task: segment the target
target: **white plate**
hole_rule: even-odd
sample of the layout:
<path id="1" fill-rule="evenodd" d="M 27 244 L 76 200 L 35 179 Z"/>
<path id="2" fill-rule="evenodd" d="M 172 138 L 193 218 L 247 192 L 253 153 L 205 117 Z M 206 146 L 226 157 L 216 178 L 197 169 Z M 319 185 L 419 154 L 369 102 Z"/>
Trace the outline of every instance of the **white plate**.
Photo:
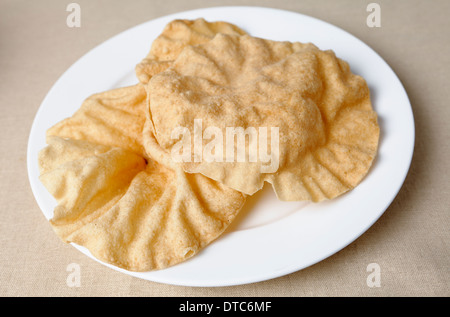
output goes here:
<path id="1" fill-rule="evenodd" d="M 133 276 L 157 282 L 190 286 L 228 286 L 261 281 L 282 276 L 310 266 L 339 251 L 364 233 L 383 213 L 395 197 L 402 185 L 409 168 L 414 148 L 414 123 L 410 103 L 403 87 L 396 75 L 380 56 L 364 43 L 348 33 L 330 24 L 298 13 L 258 7 L 217 7 L 179 13 L 156 19 L 132 28 L 112 38 L 90 51 L 69 68 L 59 79 L 46 96 L 35 118 L 30 134 L 28 148 L 28 169 L 31 186 L 37 201 L 47 219 L 52 217 L 55 201 L 38 180 L 37 154 L 45 145 L 45 131 L 54 124 L 75 112 L 85 98 L 94 93 L 137 83 L 133 68 L 148 52 L 151 44 L 167 23 L 176 18 L 191 19 L 201 17 L 211 21 L 218 20 L 228 21 L 237 25 L 254 36 L 277 40 L 312 42 L 322 49 L 332 49 L 341 58 L 349 62 L 353 72 L 363 76 L 370 87 L 374 107 L 379 116 L 381 135 L 378 157 L 366 178 L 352 191 L 336 199 L 316 204 L 301 202 L 280 202 L 267 186 L 248 201 L 247 206 L 225 234 L 193 258 L 183 263 L 161 271 L 138 273 L 127 271 L 105 264 L 107 266 Z M 75 245 L 79 250 L 93 258 L 85 248 Z"/>

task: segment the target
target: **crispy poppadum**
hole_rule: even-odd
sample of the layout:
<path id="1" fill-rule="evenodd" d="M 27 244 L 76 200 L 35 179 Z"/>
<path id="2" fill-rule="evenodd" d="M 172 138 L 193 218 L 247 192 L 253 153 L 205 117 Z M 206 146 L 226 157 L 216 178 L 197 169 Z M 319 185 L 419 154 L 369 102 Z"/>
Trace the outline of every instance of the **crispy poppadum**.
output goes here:
<path id="1" fill-rule="evenodd" d="M 136 66 L 135 71 L 138 78 L 141 83 L 146 84 L 152 76 L 168 68 L 172 62 L 187 45 L 195 45 L 205 43 L 212 39 L 218 33 L 241 35 L 246 33 L 235 25 L 221 21 L 209 22 L 202 18 L 193 20 L 181 19 L 173 20 L 166 25 L 162 32 L 152 43 L 150 51 L 146 57 Z"/>
<path id="2" fill-rule="evenodd" d="M 138 84 L 133 86 L 116 89 L 101 93 L 94 94 L 86 99 L 74 115 L 59 122 L 47 130 L 47 135 L 50 135 L 81 140 L 88 140 L 92 143 L 116 147 L 131 151 L 139 155 L 145 152 L 143 147 L 142 138 L 142 131 L 146 117 L 144 115 L 147 107 L 146 100 L 147 96 L 144 87 Z"/>
<path id="3" fill-rule="evenodd" d="M 116 89 L 90 96 L 73 116 L 56 124 L 47 131 L 47 146 L 39 154 L 40 179 L 57 201 L 57 205 L 50 223 L 57 234 L 64 242 L 73 242 L 86 247 L 97 258 L 107 263 L 133 271 L 145 271 L 165 268 L 185 260 L 194 255 L 221 234 L 240 210 L 245 200 L 245 195 L 201 175 L 186 174 L 179 166 L 172 164 L 155 141 L 149 156 L 143 145 L 143 128 L 148 115 L 145 88 L 141 83 L 133 86 Z M 202 19 L 192 20 L 177 20 L 169 23 L 161 36 L 157 38 L 150 53 L 136 68 L 138 78 L 145 81 L 168 65 L 184 45 L 205 42 L 221 31 L 242 33 L 236 26 L 222 22 L 209 23 Z M 158 70 L 153 67 L 156 60 L 166 65 Z M 146 132 L 146 144 L 151 143 L 151 135 Z M 161 52 L 161 45 L 167 46 Z"/>
<path id="4" fill-rule="evenodd" d="M 379 132 L 376 114 L 371 107 L 369 90 L 364 79 L 351 73 L 349 65 L 335 56 L 332 51 L 322 51 L 311 44 L 269 41 L 252 37 L 234 25 L 224 22 L 207 22 L 203 19 L 171 21 L 153 43 L 150 52 L 135 68 L 140 84 L 91 95 L 73 116 L 58 123 L 47 131 L 47 146 L 39 154 L 40 179 L 57 201 L 51 225 L 62 240 L 84 246 L 99 260 L 132 271 L 146 271 L 166 268 L 190 258 L 222 234 L 243 206 L 246 196 L 255 193 L 266 181 L 271 183 L 279 199 L 319 201 L 336 197 L 356 186 L 368 171 L 376 154 Z M 170 155 L 175 143 L 170 134 L 179 125 L 193 130 L 194 119 L 203 119 L 203 127 L 278 127 L 280 132 L 278 161 L 279 167 L 276 172 L 262 172 L 262 162 L 186 162 L 181 164 L 174 161 Z"/>
<path id="5" fill-rule="evenodd" d="M 145 271 L 165 268 L 185 260 L 194 255 L 216 238 L 224 231 L 241 208 L 246 196 L 201 175 L 186 174 L 180 167 L 167 167 L 149 158 L 142 150 L 141 138 L 145 115 L 144 110 L 146 102 L 141 93 L 142 87 L 131 86 L 93 95 L 87 99 L 76 114 L 48 130 L 47 137 L 48 146 L 39 153 L 40 179 L 57 201 L 51 224 L 58 236 L 65 242 L 72 242 L 85 247 L 97 258 L 105 262 L 132 271 Z"/>
<path id="6" fill-rule="evenodd" d="M 193 161 L 180 163 L 185 171 L 191 173 L 200 173 L 232 188 L 250 195 L 261 189 L 265 181 L 270 182 L 280 200 L 304 200 L 319 201 L 336 197 L 355 187 L 367 173 L 376 155 L 379 135 L 377 116 L 371 105 L 369 89 L 364 79 L 352 73 L 347 62 L 337 58 L 333 51 L 323 51 L 311 44 L 270 41 L 245 35 L 218 34 L 207 43 L 186 47 L 166 70 L 152 77 L 147 85 L 147 89 L 151 124 L 158 143 L 169 154 L 179 142 L 171 136 L 176 127 L 185 127 L 194 135 L 194 120 L 202 120 L 204 130 L 208 127 L 217 127 L 225 134 L 226 127 L 279 127 L 279 167 L 276 172 L 264 173 L 261 168 L 263 162 L 226 162 L 225 157 L 222 162 Z M 203 149 L 210 141 L 203 139 Z M 191 153 L 196 151 L 191 147 Z"/>

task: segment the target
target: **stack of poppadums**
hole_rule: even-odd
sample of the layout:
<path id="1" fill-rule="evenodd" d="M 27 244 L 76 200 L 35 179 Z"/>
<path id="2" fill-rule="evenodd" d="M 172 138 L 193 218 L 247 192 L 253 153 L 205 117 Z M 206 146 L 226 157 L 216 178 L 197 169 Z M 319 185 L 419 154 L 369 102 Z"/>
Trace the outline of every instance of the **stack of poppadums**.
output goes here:
<path id="1" fill-rule="evenodd" d="M 203 19 L 171 21 L 152 44 L 150 52 L 135 68 L 139 84 L 92 95 L 87 98 L 75 114 L 47 130 L 47 146 L 39 153 L 40 179 L 57 201 L 51 225 L 62 240 L 84 246 L 99 260 L 132 271 L 146 271 L 165 268 L 183 261 L 193 256 L 223 233 L 245 203 L 246 197 L 260 190 L 265 182 L 269 182 L 280 200 L 308 200 L 316 202 L 337 197 L 357 186 L 367 173 L 377 153 L 379 130 L 376 113 L 372 109 L 369 90 L 364 79 L 352 73 L 347 63 L 337 58 L 332 51 L 322 51 L 312 44 L 271 41 L 250 36 L 236 26 L 223 22 L 207 22 Z M 243 132 L 245 139 L 240 139 L 236 132 Z"/>

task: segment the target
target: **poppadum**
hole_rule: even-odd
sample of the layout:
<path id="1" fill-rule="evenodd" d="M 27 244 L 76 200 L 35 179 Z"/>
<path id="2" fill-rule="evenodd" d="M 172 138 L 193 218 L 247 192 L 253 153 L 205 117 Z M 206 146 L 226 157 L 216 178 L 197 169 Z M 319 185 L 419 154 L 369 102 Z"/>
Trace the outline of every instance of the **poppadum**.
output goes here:
<path id="1" fill-rule="evenodd" d="M 177 128 L 188 128 L 192 137 L 195 133 L 195 120 L 201 120 L 203 136 L 208 127 L 220 128 L 223 137 L 227 127 L 279 128 L 278 167 L 276 171 L 268 173 L 263 171 L 261 159 L 256 162 L 227 162 L 225 156 L 221 162 L 191 159 L 180 163 L 185 171 L 191 173 L 200 173 L 232 188 L 250 195 L 261 189 L 265 181 L 270 182 L 280 200 L 306 200 L 319 201 L 336 197 L 355 187 L 367 173 L 376 155 L 379 135 L 377 116 L 371 105 L 369 88 L 363 78 L 352 73 L 348 64 L 339 58 L 330 50 L 324 51 L 311 44 L 272 41 L 245 35 L 218 34 L 207 43 L 186 47 L 166 70 L 153 76 L 147 85 L 149 107 L 152 129 L 159 144 L 167 152 L 171 154 L 180 141 L 172 136 Z M 203 138 L 201 142 L 204 150 L 210 141 Z M 190 153 L 195 153 L 192 141 Z M 249 142 L 245 146 L 248 153 Z"/>
<path id="2" fill-rule="evenodd" d="M 166 166 L 152 159 L 144 149 L 142 136 L 145 120 L 146 99 L 145 90 L 140 84 L 93 95 L 87 99 L 73 116 L 62 121 L 47 131 L 47 145 L 39 154 L 40 180 L 58 202 L 50 223 L 57 234 L 64 242 L 72 242 L 85 247 L 99 260 L 131 271 L 147 271 L 165 268 L 181 262 L 193 256 L 223 233 L 242 207 L 246 196 L 200 174 L 187 174 L 178 166 Z"/>
<path id="3" fill-rule="evenodd" d="M 215 35 L 219 33 L 241 35 L 246 33 L 235 25 L 224 21 L 219 21 L 209 22 L 202 18 L 198 18 L 193 20 L 183 19 L 177 19 L 170 22 L 165 26 L 162 32 L 152 43 L 151 48 L 148 54 L 140 63 L 136 65 L 135 71 L 138 78 L 141 83 L 146 84 L 152 76 L 166 69 L 170 66 L 172 61 L 176 59 L 181 51 L 188 45 L 196 45 L 205 43 L 213 39 Z"/>

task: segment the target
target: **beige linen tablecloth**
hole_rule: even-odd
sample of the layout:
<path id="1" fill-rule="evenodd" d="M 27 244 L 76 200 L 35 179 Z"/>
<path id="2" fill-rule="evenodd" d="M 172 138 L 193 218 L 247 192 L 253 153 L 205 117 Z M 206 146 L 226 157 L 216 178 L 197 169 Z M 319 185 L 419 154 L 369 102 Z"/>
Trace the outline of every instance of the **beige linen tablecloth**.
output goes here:
<path id="1" fill-rule="evenodd" d="M 0 239 L 0 295 L 7 296 L 369 296 L 449 296 L 449 224 L 450 188 L 448 179 L 450 166 L 450 108 L 449 103 L 450 37 L 450 0 L 347 1 L 211 1 L 203 0 L 113 1 L 34 1 L 0 0 Z M 411 100 L 416 125 L 416 146 L 411 168 L 401 191 L 383 216 L 364 234 L 345 249 L 317 264 L 298 272 L 271 280 L 242 286 L 208 288 L 183 287 L 150 282 L 129 276 L 108 268 L 87 257 L 71 246 L 62 243 L 54 233 L 40 210 L 30 189 L 26 167 L 26 147 L 33 119 L 45 95 L 66 69 L 88 51 L 117 33 L 154 18 L 173 13 L 215 5 L 252 5 L 281 8 L 309 15 L 331 23 L 353 34 L 368 44 L 383 57 L 399 76 Z M 81 28 L 68 28 L 66 7 L 71 2 L 77 2 L 81 8 Z M 379 3 L 381 10 L 381 28 L 367 27 L 367 7 L 370 2 Z M 369 287 L 367 266 L 375 262 L 380 268 L 380 287 Z M 80 266 L 79 286 L 70 281 L 71 262 Z"/>

